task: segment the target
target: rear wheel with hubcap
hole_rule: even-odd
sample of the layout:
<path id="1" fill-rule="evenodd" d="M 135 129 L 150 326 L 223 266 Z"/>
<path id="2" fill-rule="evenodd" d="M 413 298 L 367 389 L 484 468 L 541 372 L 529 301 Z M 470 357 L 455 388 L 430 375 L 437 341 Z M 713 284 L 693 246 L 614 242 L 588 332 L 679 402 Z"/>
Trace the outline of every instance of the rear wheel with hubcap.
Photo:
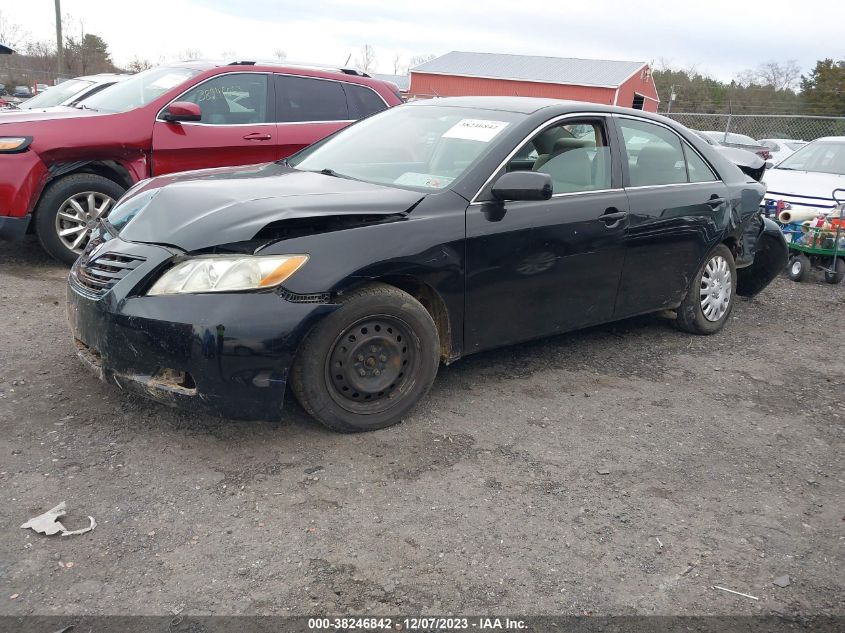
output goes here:
<path id="1" fill-rule="evenodd" d="M 677 311 L 677 324 L 683 330 L 698 334 L 713 334 L 722 328 L 730 315 L 735 297 L 735 288 L 736 270 L 732 252 L 723 244 L 719 244 L 710 252 L 698 273 L 694 276 L 686 297 Z"/>
<path id="2" fill-rule="evenodd" d="M 347 432 L 369 431 L 396 424 L 428 391 L 436 375 L 439 362 L 439 340 L 436 327 L 430 315 L 418 301 L 403 291 L 385 284 L 374 284 L 351 293 L 340 300 L 342 305 L 313 329 L 303 342 L 291 373 L 291 386 L 293 393 L 306 411 L 326 426 L 336 431 Z"/>
<path id="3" fill-rule="evenodd" d="M 55 258 L 68 264 L 72 264 L 85 248 L 92 232 L 100 219 L 107 216 L 115 202 L 124 192 L 124 187 L 104 177 L 93 174 L 73 174 L 51 183 L 45 190 L 37 206 L 35 216 L 35 228 L 42 247 Z"/>

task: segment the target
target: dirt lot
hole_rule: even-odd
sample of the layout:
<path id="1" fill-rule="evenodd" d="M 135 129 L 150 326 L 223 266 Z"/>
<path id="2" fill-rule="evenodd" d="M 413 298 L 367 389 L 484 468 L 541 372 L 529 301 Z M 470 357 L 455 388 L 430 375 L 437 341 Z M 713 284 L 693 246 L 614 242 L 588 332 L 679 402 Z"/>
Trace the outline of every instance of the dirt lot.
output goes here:
<path id="1" fill-rule="evenodd" d="M 799 285 L 782 278 L 754 301 L 740 301 L 725 332 L 710 338 L 682 335 L 661 318 L 649 317 L 471 357 L 441 371 L 430 396 L 403 425 L 376 433 L 345 437 L 324 431 L 291 402 L 284 423 L 242 423 L 191 415 L 127 396 L 82 372 L 64 321 L 64 270 L 30 244 L 0 246 L 0 614 L 160 614 L 181 608 L 192 614 L 504 613 L 697 614 L 726 613 L 845 614 L 843 429 L 845 425 L 845 360 L 841 335 L 845 317 L 845 285 L 831 287 L 818 278 Z M 67 528 L 83 527 L 91 514 L 100 525 L 90 534 L 65 538 L 39 536 L 18 526 L 63 500 L 68 504 Z M 715 584 L 756 596 L 757 601 L 712 589 Z M 771 581 L 786 574 L 791 583 L 782 589 Z"/>

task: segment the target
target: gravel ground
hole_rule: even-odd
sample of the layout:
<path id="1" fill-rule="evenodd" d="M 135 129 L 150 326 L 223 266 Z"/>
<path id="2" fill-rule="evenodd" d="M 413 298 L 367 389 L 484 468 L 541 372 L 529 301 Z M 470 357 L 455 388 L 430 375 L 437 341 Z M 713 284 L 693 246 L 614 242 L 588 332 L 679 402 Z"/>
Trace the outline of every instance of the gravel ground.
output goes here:
<path id="1" fill-rule="evenodd" d="M 0 247 L 0 614 L 164 614 L 180 608 L 191 614 L 396 614 L 443 613 L 598 614 L 845 614 L 843 426 L 845 422 L 845 359 L 841 334 L 845 317 L 845 284 L 832 288 L 819 277 L 799 285 L 781 277 L 755 301 L 740 300 L 726 329 L 714 337 L 690 337 L 652 316 L 470 357 L 441 370 L 431 394 L 402 425 L 353 437 L 326 432 L 291 402 L 283 423 L 234 422 L 180 412 L 128 396 L 88 375 L 77 362 L 64 318 L 65 268 L 47 259 L 33 242 Z M 99 526 L 81 537 L 44 537 L 18 526 L 64 500 L 68 504 L 67 529 L 84 526 L 92 514 Z M 715 584 L 756 596 L 759 601 L 715 590 Z M 787 587 L 772 582 L 789 575 Z"/>

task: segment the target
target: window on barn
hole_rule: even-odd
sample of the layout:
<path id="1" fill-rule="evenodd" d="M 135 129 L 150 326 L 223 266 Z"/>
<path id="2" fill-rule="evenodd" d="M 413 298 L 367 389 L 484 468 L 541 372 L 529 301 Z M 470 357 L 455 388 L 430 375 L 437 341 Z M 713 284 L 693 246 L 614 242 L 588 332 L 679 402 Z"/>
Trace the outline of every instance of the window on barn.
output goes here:
<path id="1" fill-rule="evenodd" d="M 642 110 L 644 107 L 644 103 L 645 99 L 642 95 L 635 93 L 635 95 L 632 104 L 631 108 Z"/>

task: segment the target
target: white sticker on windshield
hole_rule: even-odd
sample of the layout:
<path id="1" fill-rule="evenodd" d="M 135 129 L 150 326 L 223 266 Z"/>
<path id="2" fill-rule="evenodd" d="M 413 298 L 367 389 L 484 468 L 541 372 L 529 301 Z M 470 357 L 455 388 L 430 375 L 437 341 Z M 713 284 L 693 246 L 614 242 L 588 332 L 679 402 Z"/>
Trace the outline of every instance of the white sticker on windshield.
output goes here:
<path id="1" fill-rule="evenodd" d="M 416 187 L 436 188 L 439 189 L 445 187 L 455 179 L 453 178 L 413 172 L 405 172 L 394 181 L 394 184 Z"/>
<path id="2" fill-rule="evenodd" d="M 450 128 L 447 132 L 443 134 L 443 138 L 453 138 L 485 142 L 489 142 L 507 126 L 507 122 L 489 120 L 463 119 Z"/>
<path id="3" fill-rule="evenodd" d="M 176 86 L 185 81 L 185 75 L 176 73 L 172 73 L 163 76 L 155 80 L 154 82 L 150 84 L 150 88 L 157 89 L 167 90 Z"/>

